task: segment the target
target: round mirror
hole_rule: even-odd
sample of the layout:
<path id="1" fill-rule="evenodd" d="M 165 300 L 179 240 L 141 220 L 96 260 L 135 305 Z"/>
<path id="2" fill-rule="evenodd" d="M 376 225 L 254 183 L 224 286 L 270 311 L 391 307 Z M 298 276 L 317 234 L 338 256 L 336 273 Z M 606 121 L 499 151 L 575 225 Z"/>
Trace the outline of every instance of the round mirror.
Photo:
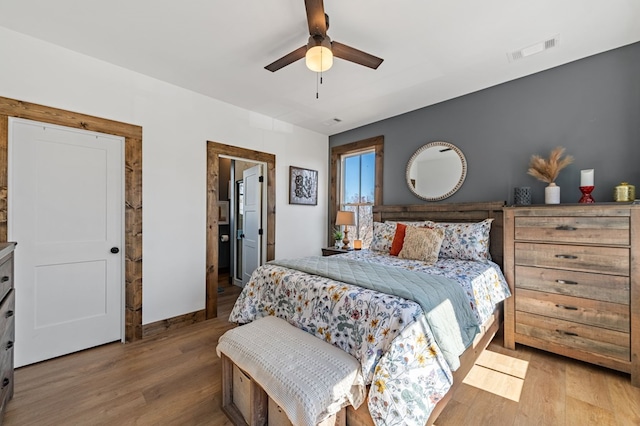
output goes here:
<path id="1" fill-rule="evenodd" d="M 467 166 L 463 153 L 455 146 L 447 142 L 437 141 L 426 144 L 416 151 L 410 159 L 407 165 L 406 174 L 407 183 L 411 191 L 420 198 L 429 201 L 438 201 L 451 196 L 461 187 L 465 179 Z"/>

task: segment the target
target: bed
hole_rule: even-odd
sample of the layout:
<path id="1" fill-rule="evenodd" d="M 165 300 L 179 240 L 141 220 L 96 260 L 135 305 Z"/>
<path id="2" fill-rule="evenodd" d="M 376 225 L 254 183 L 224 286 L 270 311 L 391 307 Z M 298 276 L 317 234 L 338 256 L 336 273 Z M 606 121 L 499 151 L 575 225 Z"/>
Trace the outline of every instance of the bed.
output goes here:
<path id="1" fill-rule="evenodd" d="M 432 423 L 445 406 L 451 395 L 498 329 L 502 300 L 509 296 L 509 290 L 500 268 L 502 261 L 502 202 L 493 202 L 374 207 L 374 250 L 355 251 L 335 256 L 276 260 L 257 269 L 239 297 L 229 319 L 241 325 L 267 315 L 274 315 L 350 353 L 361 363 L 362 373 L 370 385 L 367 402 L 356 409 L 348 407 L 347 425 L 389 424 L 420 425 Z M 410 251 L 409 237 L 427 232 L 446 237 L 437 248 L 435 264 L 429 265 L 423 259 L 394 257 L 388 253 L 396 232 L 400 228 L 407 231 L 403 256 Z M 474 238 L 482 232 L 483 238 Z"/>

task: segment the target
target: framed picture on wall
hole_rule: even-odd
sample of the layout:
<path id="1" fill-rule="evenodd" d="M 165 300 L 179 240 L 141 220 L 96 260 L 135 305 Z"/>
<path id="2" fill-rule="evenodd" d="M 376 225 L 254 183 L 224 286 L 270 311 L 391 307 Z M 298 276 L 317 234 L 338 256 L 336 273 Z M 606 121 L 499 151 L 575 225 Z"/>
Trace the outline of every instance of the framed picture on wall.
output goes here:
<path id="1" fill-rule="evenodd" d="M 317 205 L 318 179 L 318 171 L 291 166 L 290 167 L 290 184 L 289 203 L 292 204 L 313 205 Z"/>
<path id="2" fill-rule="evenodd" d="M 218 224 L 220 225 L 224 225 L 229 224 L 229 201 L 218 201 L 218 205 L 219 219 Z"/>

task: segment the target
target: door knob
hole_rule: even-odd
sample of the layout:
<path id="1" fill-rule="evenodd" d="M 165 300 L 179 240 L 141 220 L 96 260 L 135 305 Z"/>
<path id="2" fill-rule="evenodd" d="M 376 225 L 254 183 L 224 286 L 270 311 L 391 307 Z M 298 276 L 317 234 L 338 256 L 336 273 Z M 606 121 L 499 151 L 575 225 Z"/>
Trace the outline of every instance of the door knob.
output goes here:
<path id="1" fill-rule="evenodd" d="M 115 254 L 119 253 L 119 248 L 117 247 L 112 247 L 110 250 L 111 253 Z"/>

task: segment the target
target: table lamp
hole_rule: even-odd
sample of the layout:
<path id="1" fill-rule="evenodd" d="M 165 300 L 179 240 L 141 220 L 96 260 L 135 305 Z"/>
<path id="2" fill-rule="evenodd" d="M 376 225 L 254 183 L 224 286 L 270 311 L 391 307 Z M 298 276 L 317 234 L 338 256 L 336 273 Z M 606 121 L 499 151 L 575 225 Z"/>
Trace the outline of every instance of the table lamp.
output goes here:
<path id="1" fill-rule="evenodd" d="M 344 234 L 343 245 L 342 250 L 348 250 L 349 248 L 348 230 L 348 226 L 353 226 L 356 224 L 355 219 L 355 213 L 351 211 L 338 211 L 337 213 L 335 225 L 340 226 L 344 226 Z"/>

